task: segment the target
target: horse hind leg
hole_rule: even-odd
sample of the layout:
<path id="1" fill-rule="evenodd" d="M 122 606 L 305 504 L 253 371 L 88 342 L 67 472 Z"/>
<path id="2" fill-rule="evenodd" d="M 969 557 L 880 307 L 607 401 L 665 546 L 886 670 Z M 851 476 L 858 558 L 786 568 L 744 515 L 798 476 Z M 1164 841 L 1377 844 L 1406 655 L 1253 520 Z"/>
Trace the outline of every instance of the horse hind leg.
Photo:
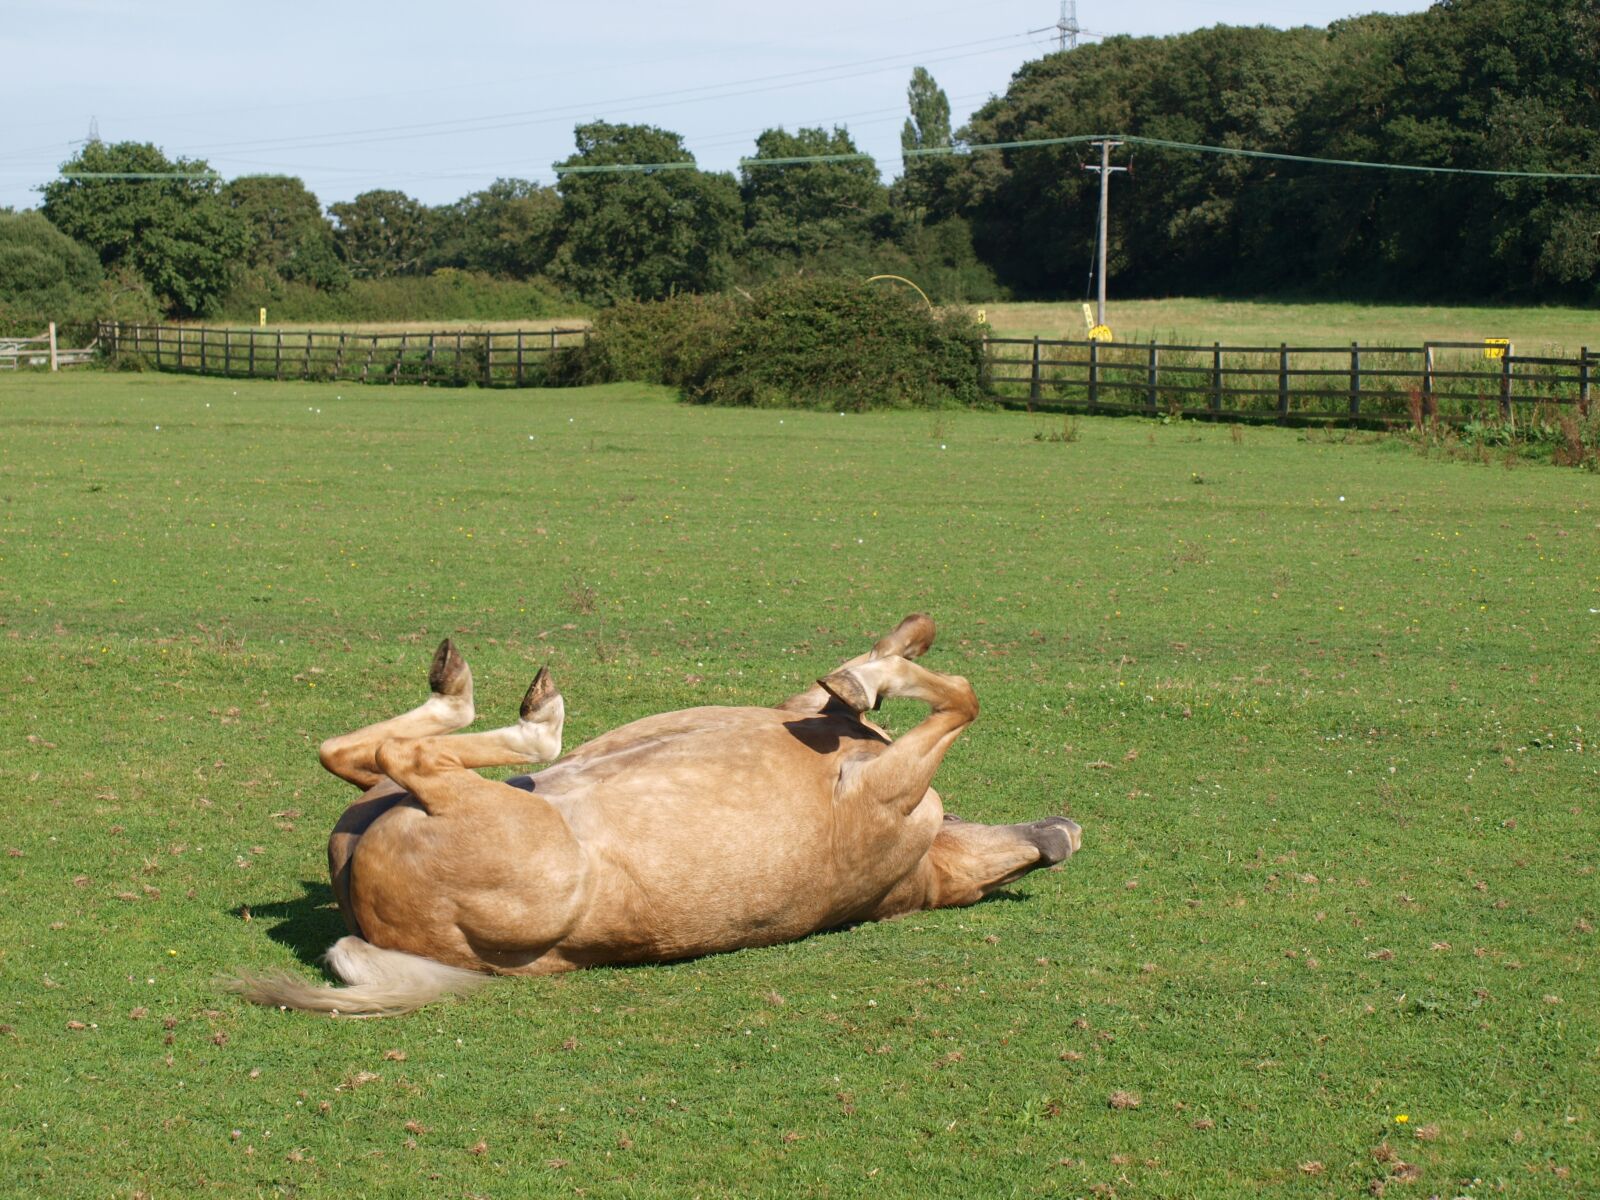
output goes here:
<path id="1" fill-rule="evenodd" d="M 377 769 L 408 791 L 429 813 L 435 813 L 465 797 L 499 794 L 501 788 L 521 797 L 525 793 L 475 775 L 476 768 L 521 765 L 552 761 L 560 756 L 564 723 L 564 702 L 547 669 L 542 667 L 522 701 L 517 724 L 479 733 L 390 738 L 378 747 L 375 756 Z"/>
<path id="2" fill-rule="evenodd" d="M 501 801 L 514 792 L 508 785 L 478 777 L 471 768 L 551 761 L 560 754 L 565 705 L 547 670 L 542 668 L 524 698 L 516 725 L 476 734 L 439 734 L 418 738 L 392 737 L 370 752 L 376 779 L 386 782 L 386 789 L 376 789 L 347 808 L 332 831 L 328 845 L 329 874 L 335 898 L 350 933 L 360 936 L 361 932 L 350 898 L 350 870 L 360 839 L 375 820 L 400 803 L 412 798 L 433 813 L 469 794 Z M 405 721 L 404 717 L 370 729 L 377 730 Z M 453 771 L 457 774 L 440 780 L 441 771 Z"/>
<path id="3" fill-rule="evenodd" d="M 376 751 L 386 741 L 393 738 L 433 736 L 452 732 L 471 724 L 475 716 L 471 670 L 447 637 L 436 650 L 429 672 L 430 696 L 423 704 L 403 714 L 324 741 L 319 748 L 319 760 L 328 771 L 365 791 L 382 782 L 383 775 L 376 763 Z"/>

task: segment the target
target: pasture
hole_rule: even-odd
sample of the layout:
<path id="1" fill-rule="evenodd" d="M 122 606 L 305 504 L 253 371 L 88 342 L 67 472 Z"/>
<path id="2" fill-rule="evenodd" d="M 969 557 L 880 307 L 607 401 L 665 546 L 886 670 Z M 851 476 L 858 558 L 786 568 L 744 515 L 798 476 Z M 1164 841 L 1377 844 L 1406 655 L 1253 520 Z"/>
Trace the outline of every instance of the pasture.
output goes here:
<path id="1" fill-rule="evenodd" d="M 1600 1184 L 1599 758 L 1600 490 L 1592 473 L 1439 461 L 1394 438 L 1101 419 L 1078 422 L 997 413 L 831 414 L 689 408 L 643 386 L 491 393 L 85 373 L 0 382 L 0 866 L 0 1172 L 13 1194 L 46 1196 L 1287 1195 L 1584 1195 Z M 392 1021 L 357 1022 L 251 1008 L 220 990 L 215 977 L 241 966 L 303 971 L 341 931 L 324 875 L 325 834 L 353 792 L 317 767 L 319 739 L 416 704 L 435 643 L 448 633 L 473 663 L 482 724 L 507 720 L 537 667 L 549 663 L 567 699 L 567 746 L 638 716 L 687 705 L 776 703 L 916 609 L 940 621 L 928 666 L 969 676 L 984 707 L 935 780 L 950 811 L 994 822 L 1066 812 L 1085 828 L 1081 854 L 985 903 L 693 962 L 514 981 Z M 896 700 L 884 716 L 903 729 L 924 711 Z"/>
<path id="2" fill-rule="evenodd" d="M 1423 341 L 1476 341 L 1488 338 L 1509 338 L 1521 354 L 1540 356 L 1574 356 L 1584 347 L 1600 348 L 1600 328 L 1593 309 L 1555 306 L 1518 308 L 1502 307 L 1180 298 L 1108 301 L 1107 320 L 1120 343 L 1148 341 L 1235 345 L 1347 346 L 1354 340 L 1365 346 L 1420 346 Z M 980 306 L 999 336 L 1083 337 L 1085 330 L 1081 302 L 998 302 Z"/>

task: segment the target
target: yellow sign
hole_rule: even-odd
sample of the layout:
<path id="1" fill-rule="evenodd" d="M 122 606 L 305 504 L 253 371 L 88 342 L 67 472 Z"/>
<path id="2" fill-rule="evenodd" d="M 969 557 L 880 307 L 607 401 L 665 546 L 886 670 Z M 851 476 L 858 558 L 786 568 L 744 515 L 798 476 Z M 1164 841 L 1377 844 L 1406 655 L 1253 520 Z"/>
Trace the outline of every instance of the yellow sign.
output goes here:
<path id="1" fill-rule="evenodd" d="M 1114 341 L 1113 333 L 1109 326 L 1102 324 L 1096 324 L 1088 331 L 1088 340 L 1096 342 L 1110 342 Z"/>
<path id="2" fill-rule="evenodd" d="M 258 321 L 260 327 L 264 327 L 266 323 L 267 310 L 266 307 L 259 308 Z"/>
<path id="3" fill-rule="evenodd" d="M 978 309 L 976 318 L 978 324 L 987 324 L 986 310 L 982 309 Z"/>
<path id="4" fill-rule="evenodd" d="M 1498 360 L 1504 358 L 1510 345 L 1509 339 L 1497 338 L 1485 338 L 1484 343 L 1484 355 L 1485 359 Z"/>
<path id="5" fill-rule="evenodd" d="M 1094 311 L 1090 304 L 1083 302 L 1082 309 L 1086 329 L 1091 331 L 1091 335 L 1096 324 Z"/>

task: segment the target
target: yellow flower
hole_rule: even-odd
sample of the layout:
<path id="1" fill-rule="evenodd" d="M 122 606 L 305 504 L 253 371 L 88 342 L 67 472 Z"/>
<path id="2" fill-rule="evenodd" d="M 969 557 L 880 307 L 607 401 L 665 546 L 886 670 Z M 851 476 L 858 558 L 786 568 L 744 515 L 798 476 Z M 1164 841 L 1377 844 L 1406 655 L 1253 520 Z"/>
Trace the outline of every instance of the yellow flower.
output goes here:
<path id="1" fill-rule="evenodd" d="M 1394 1119 L 1397 1124 L 1404 1124 L 1409 1122 L 1409 1115 L 1404 1113 L 1396 1115 Z"/>

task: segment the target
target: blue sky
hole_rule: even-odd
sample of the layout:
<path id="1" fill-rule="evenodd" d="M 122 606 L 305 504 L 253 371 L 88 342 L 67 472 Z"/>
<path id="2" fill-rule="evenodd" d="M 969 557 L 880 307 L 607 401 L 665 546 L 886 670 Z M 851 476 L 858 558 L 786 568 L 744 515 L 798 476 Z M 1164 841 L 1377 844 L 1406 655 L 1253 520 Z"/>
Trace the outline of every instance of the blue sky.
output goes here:
<path id="1" fill-rule="evenodd" d="M 226 176 L 280 172 L 301 176 L 326 205 L 379 186 L 398 188 L 430 204 L 449 202 L 504 175 L 554 182 L 550 165 L 571 153 L 573 125 L 596 118 L 658 125 L 681 133 L 703 167 L 731 170 L 764 128 L 845 125 L 888 175 L 896 174 L 906 86 L 913 65 L 926 65 L 950 97 L 955 125 L 1006 84 L 1017 66 L 1054 49 L 1059 0 L 924 0 L 920 3 L 804 0 L 782 5 L 714 0 L 686 3 L 595 0 L 586 5 L 460 0 L 453 4 L 199 3 L 188 0 L 9 0 L 0 41 L 0 206 L 29 207 L 96 120 L 102 139 L 155 142 L 170 156 L 203 158 Z M 1216 24 L 1319 25 L 1365 11 L 1419 11 L 1421 0 L 1178 3 L 1173 0 L 1078 0 L 1078 23 L 1095 34 L 1165 34 Z"/>

